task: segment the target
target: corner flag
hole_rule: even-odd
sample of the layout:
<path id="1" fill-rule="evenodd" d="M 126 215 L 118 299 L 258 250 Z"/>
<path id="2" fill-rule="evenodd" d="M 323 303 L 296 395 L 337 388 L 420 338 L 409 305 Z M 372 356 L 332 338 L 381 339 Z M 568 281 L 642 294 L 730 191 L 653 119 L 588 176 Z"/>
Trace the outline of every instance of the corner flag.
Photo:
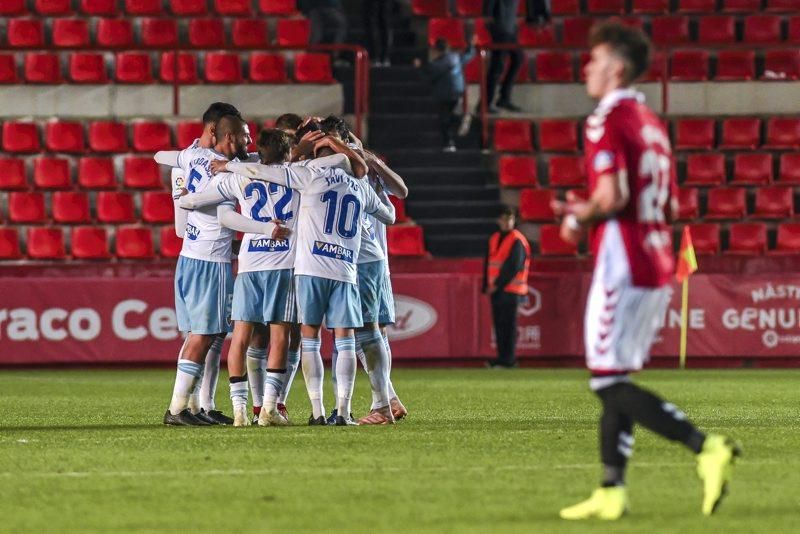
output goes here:
<path id="1" fill-rule="evenodd" d="M 681 369 L 685 368 L 686 361 L 688 326 L 688 279 L 691 274 L 697 271 L 698 267 L 689 229 L 686 225 L 683 230 L 676 272 L 676 279 L 682 283 L 681 329 L 680 350 L 679 356 Z"/>

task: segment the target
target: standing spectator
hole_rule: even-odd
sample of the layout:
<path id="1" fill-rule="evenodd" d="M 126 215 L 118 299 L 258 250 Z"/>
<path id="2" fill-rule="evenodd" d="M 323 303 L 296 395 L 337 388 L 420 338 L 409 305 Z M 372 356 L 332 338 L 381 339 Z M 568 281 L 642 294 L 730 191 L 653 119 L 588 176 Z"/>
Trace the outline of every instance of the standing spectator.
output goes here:
<path id="1" fill-rule="evenodd" d="M 498 357 L 488 362 L 487 366 L 491 368 L 512 368 L 517 366 L 515 351 L 517 332 L 517 313 L 520 302 L 528 293 L 528 279 L 531 251 L 527 238 L 515 228 L 516 218 L 514 209 L 504 205 L 497 220 L 499 228 L 490 238 L 485 262 L 483 291 L 490 296 Z"/>
<path id="2" fill-rule="evenodd" d="M 389 56 L 393 38 L 391 24 L 392 11 L 394 8 L 394 0 L 364 0 L 363 10 L 364 18 L 364 25 L 367 35 L 367 39 L 366 43 L 368 52 L 373 61 L 373 66 L 382 67 L 386 67 L 390 66 L 390 61 Z M 376 42 L 376 29 L 377 31 L 377 45 Z"/>
<path id="3" fill-rule="evenodd" d="M 340 0 L 299 0 L 301 10 L 310 18 L 311 25 L 310 44 L 344 44 L 347 30 L 347 20 Z M 334 53 L 333 57 L 336 64 L 344 63 L 339 53 Z"/>
<path id="4" fill-rule="evenodd" d="M 454 139 L 456 129 L 458 125 L 456 110 L 460 100 L 464 96 L 465 88 L 463 67 L 475 56 L 474 38 L 466 52 L 460 53 L 451 51 L 447 40 L 442 38 L 437 39 L 430 53 L 430 60 L 425 70 L 432 84 L 431 96 L 436 101 L 443 144 L 443 151 L 448 152 L 456 152 L 456 147 Z M 421 67 L 421 59 L 415 59 L 414 64 L 417 68 Z"/>

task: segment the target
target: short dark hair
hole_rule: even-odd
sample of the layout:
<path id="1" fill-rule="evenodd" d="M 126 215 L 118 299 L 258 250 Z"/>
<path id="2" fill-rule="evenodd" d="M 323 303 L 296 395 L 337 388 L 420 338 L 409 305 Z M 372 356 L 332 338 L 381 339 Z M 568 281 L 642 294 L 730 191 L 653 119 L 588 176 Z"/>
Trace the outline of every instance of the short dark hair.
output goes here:
<path id="1" fill-rule="evenodd" d="M 512 206 L 506 205 L 502 205 L 498 212 L 498 218 L 505 217 L 516 217 L 516 210 Z"/>
<path id="2" fill-rule="evenodd" d="M 336 133 L 342 140 L 347 141 L 349 138 L 350 131 L 346 122 L 341 118 L 334 115 L 329 115 L 320 123 L 320 127 L 323 132 L 327 134 Z"/>
<path id="3" fill-rule="evenodd" d="M 290 156 L 292 144 L 292 139 L 290 135 L 280 129 L 274 128 L 261 130 L 258 137 L 257 146 L 262 149 L 266 150 L 268 155 L 267 160 L 263 163 L 281 163 L 287 160 Z"/>
<path id="4" fill-rule="evenodd" d="M 647 71 L 649 66 L 651 45 L 647 36 L 640 30 L 623 24 L 617 21 L 609 21 L 595 25 L 590 32 L 590 48 L 604 44 L 609 46 L 613 52 L 623 58 L 626 64 L 624 75 L 624 83 L 631 83 Z"/>
<path id="5" fill-rule="evenodd" d="M 449 42 L 444 38 L 439 37 L 435 40 L 434 45 L 434 49 L 435 49 L 440 52 L 447 52 L 449 49 Z"/>
<path id="6" fill-rule="evenodd" d="M 216 123 L 216 135 L 218 140 L 223 139 L 228 134 L 237 135 L 243 131 L 244 129 L 245 122 L 239 114 L 235 115 L 231 114 L 222 116 Z"/>
<path id="7" fill-rule="evenodd" d="M 240 113 L 236 107 L 228 103 L 220 102 L 213 102 L 208 108 L 202 116 L 202 120 L 204 124 L 214 123 L 215 125 L 224 115 L 233 115 L 242 118 Z"/>
<path id="8" fill-rule="evenodd" d="M 320 123 L 315 120 L 310 120 L 304 125 L 298 128 L 295 133 L 295 143 L 299 142 L 306 133 L 313 131 L 317 131 L 321 130 Z"/>
<path id="9" fill-rule="evenodd" d="M 302 119 L 299 115 L 292 113 L 286 113 L 281 115 L 276 119 L 275 124 L 275 128 L 281 130 L 296 130 L 302 123 Z"/>

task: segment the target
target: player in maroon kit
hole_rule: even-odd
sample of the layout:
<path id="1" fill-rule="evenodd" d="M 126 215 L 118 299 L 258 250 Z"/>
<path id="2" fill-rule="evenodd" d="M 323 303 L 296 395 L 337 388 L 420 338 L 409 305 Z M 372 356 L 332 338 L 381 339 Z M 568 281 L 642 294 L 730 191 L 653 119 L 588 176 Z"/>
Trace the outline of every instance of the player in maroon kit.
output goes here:
<path id="1" fill-rule="evenodd" d="M 650 43 L 641 31 L 611 21 L 594 27 L 591 36 L 591 59 L 585 69 L 589 96 L 600 101 L 596 109 L 587 120 L 585 130 L 585 154 L 590 195 L 588 202 L 569 197 L 567 203 L 554 202 L 554 211 L 563 216 L 561 238 L 576 244 L 589 230 L 591 247 L 596 263 L 585 315 L 585 341 L 587 365 L 591 373 L 590 386 L 600 399 L 604 411 L 600 419 L 600 448 L 604 474 L 601 487 L 587 500 L 561 511 L 563 519 L 618 519 L 626 512 L 628 503 L 624 479 L 626 465 L 633 449 L 633 424 L 639 424 L 668 439 L 682 443 L 697 455 L 697 471 L 704 484 L 703 514 L 711 515 L 724 497 L 738 448 L 729 438 L 700 432 L 677 407 L 633 383 L 629 374 L 641 369 L 648 359 L 650 348 L 670 301 L 674 264 L 669 212 L 677 212 L 675 170 L 668 135 L 657 116 L 644 104 L 642 95 L 628 86 L 648 69 Z"/>

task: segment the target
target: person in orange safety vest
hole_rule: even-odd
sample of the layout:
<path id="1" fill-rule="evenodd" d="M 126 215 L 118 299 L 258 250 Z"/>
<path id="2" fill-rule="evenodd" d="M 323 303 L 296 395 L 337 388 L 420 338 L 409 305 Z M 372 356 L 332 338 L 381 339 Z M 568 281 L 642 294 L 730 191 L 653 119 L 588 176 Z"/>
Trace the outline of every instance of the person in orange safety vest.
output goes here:
<path id="1" fill-rule="evenodd" d="M 522 299 L 528 295 L 528 279 L 531 251 L 527 238 L 515 228 L 516 216 L 513 208 L 504 205 L 497 219 L 499 230 L 490 237 L 485 262 L 483 291 L 490 296 L 498 357 L 488 362 L 486 367 L 495 368 L 510 368 L 517 367 L 515 351 L 517 334 L 517 311 Z"/>

